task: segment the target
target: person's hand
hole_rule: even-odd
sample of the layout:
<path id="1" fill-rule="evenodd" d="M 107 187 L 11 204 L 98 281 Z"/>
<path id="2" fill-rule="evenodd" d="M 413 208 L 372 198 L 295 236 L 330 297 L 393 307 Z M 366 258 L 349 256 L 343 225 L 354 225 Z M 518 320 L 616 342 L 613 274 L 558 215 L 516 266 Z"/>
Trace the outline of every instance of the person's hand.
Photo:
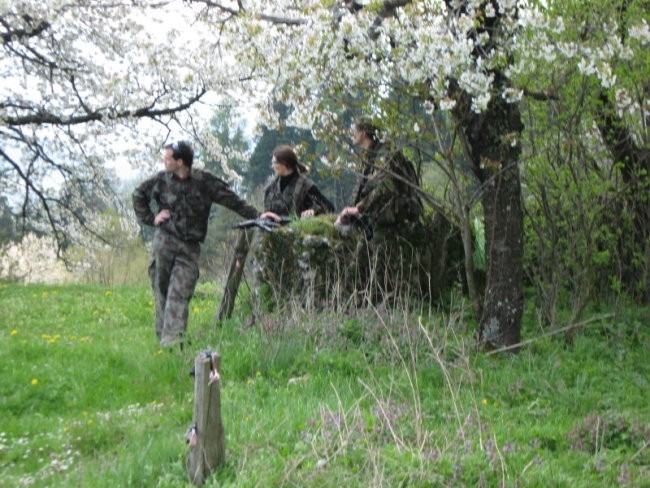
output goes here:
<path id="1" fill-rule="evenodd" d="M 301 218 L 309 218 L 314 216 L 315 215 L 315 211 L 312 209 L 306 209 L 308 210 L 304 210 L 301 214 Z"/>
<path id="2" fill-rule="evenodd" d="M 272 220 L 276 222 L 280 222 L 281 219 L 280 216 L 272 212 L 265 212 L 260 215 L 261 220 L 262 219 Z"/>
<path id="3" fill-rule="evenodd" d="M 154 220 L 154 224 L 155 226 L 159 226 L 160 225 L 171 217 L 171 215 L 169 209 L 163 209 L 155 216 Z"/>
<path id="4" fill-rule="evenodd" d="M 342 224 L 343 219 L 348 216 L 356 216 L 360 213 L 357 207 L 345 207 L 340 213 L 337 218 L 335 222 L 335 224 Z"/>

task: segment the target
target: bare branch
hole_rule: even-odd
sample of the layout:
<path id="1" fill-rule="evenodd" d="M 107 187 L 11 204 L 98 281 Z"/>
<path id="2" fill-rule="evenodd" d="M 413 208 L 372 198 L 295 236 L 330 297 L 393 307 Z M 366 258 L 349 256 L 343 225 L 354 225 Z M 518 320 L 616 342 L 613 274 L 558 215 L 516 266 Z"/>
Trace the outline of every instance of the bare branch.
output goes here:
<path id="1" fill-rule="evenodd" d="M 16 117 L 10 117 L 6 116 L 1 119 L 5 125 L 16 127 L 33 124 L 67 126 L 77 125 L 95 121 L 107 120 L 111 121 L 130 118 L 154 118 L 166 115 L 170 115 L 187 109 L 202 98 L 208 92 L 204 87 L 197 95 L 178 105 L 160 109 L 154 109 L 155 101 L 148 106 L 133 110 L 126 110 L 114 113 L 98 111 L 91 111 L 83 103 L 82 106 L 87 114 L 68 117 L 43 111 L 37 111 L 33 114 Z"/>
<path id="2" fill-rule="evenodd" d="M 242 2 L 238 1 L 238 7 L 237 9 L 223 5 L 222 3 L 210 0 L 187 0 L 191 3 L 199 3 L 203 4 L 208 8 L 216 9 L 229 14 L 232 16 L 238 16 L 245 12 Z M 295 18 L 264 14 L 260 14 L 258 18 L 261 20 L 274 24 L 283 25 L 306 25 L 308 21 L 304 18 Z"/>
<path id="3" fill-rule="evenodd" d="M 540 92 L 532 91 L 525 88 L 524 91 L 524 95 L 529 98 L 540 101 L 559 100 L 558 96 L 554 93 L 552 89 Z"/>
<path id="4" fill-rule="evenodd" d="M 63 236 L 61 235 L 59 227 L 56 223 L 51 210 L 48 200 L 45 196 L 33 183 L 33 181 L 30 175 L 23 172 L 19 164 L 18 164 L 4 151 L 0 148 L 0 156 L 13 167 L 15 171 L 20 177 L 24 183 L 27 190 L 24 197 L 22 208 L 23 216 L 23 222 L 27 221 L 27 210 L 30 191 L 36 195 L 46 213 L 47 219 L 58 244 L 63 242 Z M 59 249 L 56 251 L 58 256 L 61 247 L 59 244 Z"/>
<path id="5" fill-rule="evenodd" d="M 0 34 L 0 38 L 5 45 L 21 39 L 36 37 L 43 33 L 45 30 L 49 29 L 51 25 L 49 22 L 43 21 L 39 22 L 34 28 L 30 29 L 23 28 L 17 29 L 13 29 L 3 16 L 0 19 L 0 25 L 4 26 L 7 31 Z M 31 18 L 28 16 L 23 16 L 24 20 L 31 24 Z"/>

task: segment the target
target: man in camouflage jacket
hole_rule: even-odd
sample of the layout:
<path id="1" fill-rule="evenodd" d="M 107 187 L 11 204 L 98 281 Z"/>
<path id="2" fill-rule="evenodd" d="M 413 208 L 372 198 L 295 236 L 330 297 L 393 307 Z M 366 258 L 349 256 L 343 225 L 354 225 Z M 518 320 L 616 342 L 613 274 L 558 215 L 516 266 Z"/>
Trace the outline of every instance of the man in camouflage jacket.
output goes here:
<path id="1" fill-rule="evenodd" d="M 407 160 L 401 152 L 392 149 L 390 143 L 384 143 L 379 140 L 377 127 L 368 118 L 360 118 L 354 124 L 352 137 L 353 143 L 362 149 L 362 164 L 353 194 L 353 206 L 344 208 L 334 224 L 345 233 L 352 223 L 360 224 L 366 238 L 358 241 L 354 254 L 354 292 L 367 297 L 374 303 L 393 298 L 402 277 L 409 274 L 409 262 L 404 263 L 404 254 L 402 247 L 409 249 L 408 241 L 413 228 L 417 223 L 423 210 L 422 203 L 415 188 L 418 184 L 418 179 L 411 162 Z"/>
<path id="2" fill-rule="evenodd" d="M 149 275 L 154 293 L 156 321 L 156 333 L 163 347 L 182 343 L 187 325 L 189 302 L 193 294 L 199 275 L 200 244 L 205 240 L 210 210 L 213 203 L 222 205 L 236 212 L 246 219 L 258 218 L 259 212 L 236 195 L 227 184 L 209 171 L 192 168 L 193 150 L 186 141 L 165 145 L 163 158 L 165 169 L 141 183 L 133 193 L 133 205 L 137 218 L 142 224 L 155 227 L 149 270 Z"/>
<path id="3" fill-rule="evenodd" d="M 417 185 L 417 177 L 410 161 L 405 158 L 401 152 L 392 150 L 390 144 L 381 142 L 378 137 L 376 126 L 365 118 L 360 118 L 353 127 L 353 143 L 363 149 L 362 165 L 353 194 L 353 206 L 347 207 L 340 213 L 336 223 L 342 223 L 352 218 L 363 218 L 374 232 L 393 234 L 410 222 L 416 221 L 422 212 L 422 203 L 412 185 Z"/>

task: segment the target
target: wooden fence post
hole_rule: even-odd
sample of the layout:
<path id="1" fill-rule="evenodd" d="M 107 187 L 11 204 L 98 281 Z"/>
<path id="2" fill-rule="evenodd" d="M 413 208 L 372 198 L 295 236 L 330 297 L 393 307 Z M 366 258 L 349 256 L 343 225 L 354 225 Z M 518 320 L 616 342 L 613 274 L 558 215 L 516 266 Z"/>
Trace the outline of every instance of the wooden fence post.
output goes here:
<path id="1" fill-rule="evenodd" d="M 240 282 L 241 280 L 254 229 L 242 229 L 239 233 L 235 246 L 235 251 L 230 266 L 224 288 L 223 296 L 215 316 L 215 322 L 219 322 L 223 319 L 231 316 Z"/>
<path id="2" fill-rule="evenodd" d="M 196 485 L 203 485 L 210 473 L 225 462 L 225 434 L 221 415 L 220 392 L 220 356 L 208 350 L 195 357 L 195 397 L 193 423 L 188 432 L 187 439 L 190 449 L 187 465 L 188 476 L 191 482 Z"/>

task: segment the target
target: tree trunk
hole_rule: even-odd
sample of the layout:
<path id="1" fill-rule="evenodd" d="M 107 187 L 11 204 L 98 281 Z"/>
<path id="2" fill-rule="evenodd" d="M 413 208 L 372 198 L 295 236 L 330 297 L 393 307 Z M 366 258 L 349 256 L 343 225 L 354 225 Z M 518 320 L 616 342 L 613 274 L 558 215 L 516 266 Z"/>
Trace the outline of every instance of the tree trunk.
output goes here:
<path id="1" fill-rule="evenodd" d="M 650 199 L 647 192 L 650 187 L 650 150 L 646 147 L 640 147 L 635 141 L 631 131 L 617 113 L 613 102 L 606 92 L 601 91 L 599 97 L 600 104 L 595 115 L 597 125 L 605 143 L 615 163 L 621 164 L 621 173 L 624 185 L 622 199 L 618 202 L 619 208 L 612 212 L 614 216 L 630 215 L 632 236 L 624 232 L 618 244 L 621 264 L 621 277 L 624 287 L 631 295 L 640 298 L 646 303 L 650 303 L 650 275 L 647 270 L 650 259 Z"/>
<path id="2" fill-rule="evenodd" d="M 486 253 L 487 266 L 485 295 L 482 316 L 480 322 L 480 341 L 493 348 L 498 348 L 519 343 L 521 339 L 521 322 L 523 311 L 523 213 L 521 205 L 521 191 L 518 168 L 515 162 L 507 162 L 508 166 L 488 181 L 482 199 L 485 217 Z"/>
<path id="3" fill-rule="evenodd" d="M 518 106 L 499 97 L 491 100 L 485 112 L 478 114 L 471 111 L 471 100 L 465 95 L 461 99 L 455 110 L 473 166 L 474 171 L 482 185 L 487 268 L 485 292 L 479 327 L 479 340 L 490 348 L 502 348 L 519 343 L 521 338 L 521 322 L 523 311 L 523 215 L 519 167 L 520 143 L 523 126 Z M 503 80 L 499 73 L 495 73 L 496 93 L 500 92 L 499 86 Z"/>

